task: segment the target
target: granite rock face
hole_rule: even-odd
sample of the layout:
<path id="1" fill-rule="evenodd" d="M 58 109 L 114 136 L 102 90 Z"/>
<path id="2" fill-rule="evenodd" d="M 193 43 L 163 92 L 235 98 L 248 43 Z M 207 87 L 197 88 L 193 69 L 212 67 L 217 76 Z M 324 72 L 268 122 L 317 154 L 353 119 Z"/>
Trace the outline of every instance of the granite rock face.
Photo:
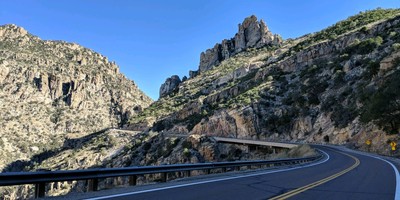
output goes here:
<path id="1" fill-rule="evenodd" d="M 239 27 L 239 31 L 233 39 L 223 41 L 202 54 L 199 71 L 191 73 L 190 79 L 180 84 L 179 90 L 170 95 L 166 98 L 162 98 L 151 106 L 151 111 L 136 119 L 137 123 L 142 123 L 146 119 L 153 119 L 149 128 L 166 133 L 173 133 L 269 140 L 284 140 L 314 142 L 324 142 L 353 145 L 357 148 L 367 148 L 364 143 L 367 138 L 374 139 L 372 151 L 389 154 L 387 140 L 400 141 L 399 135 L 390 133 L 398 133 L 400 129 L 398 117 L 388 119 L 384 116 L 397 116 L 399 98 L 396 91 L 399 87 L 398 77 L 400 68 L 400 9 L 384 10 L 377 9 L 356 15 L 318 32 L 280 42 L 279 37 L 274 37 L 262 21 L 258 22 L 255 17 L 248 17 Z M 378 113 L 374 110 L 386 110 Z M 392 103 L 381 103 L 387 100 Z"/>
<path id="2" fill-rule="evenodd" d="M 235 34 L 234 38 L 228 39 L 223 40 L 220 44 L 216 44 L 213 48 L 207 50 L 201 53 L 200 58 L 199 73 L 204 72 L 219 64 L 222 61 L 248 48 L 259 48 L 266 45 L 278 45 L 282 43 L 282 39 L 279 35 L 275 35 L 271 33 L 263 20 L 258 21 L 256 16 L 252 15 L 244 20 L 243 23 L 238 25 L 238 33 Z"/>
<path id="3" fill-rule="evenodd" d="M 135 115 L 153 101 L 141 91 L 133 81 L 126 78 L 123 74 L 119 73 L 119 67 L 102 55 L 77 44 L 58 41 L 46 41 L 32 35 L 22 28 L 15 25 L 0 26 L 0 113 L 0 125 L 2 129 L 0 133 L 0 170 L 12 161 L 29 159 L 32 154 L 62 146 L 65 138 L 69 135 L 83 136 L 106 128 L 122 126 L 127 122 L 128 118 Z"/>
<path id="4" fill-rule="evenodd" d="M 165 83 L 161 85 L 159 94 L 161 98 L 162 97 L 165 96 L 169 94 L 174 91 L 176 91 L 180 83 L 182 82 L 179 76 L 175 75 L 174 75 L 169 78 L 166 79 Z"/>
<path id="5" fill-rule="evenodd" d="M 233 38 L 229 39 L 225 39 L 220 43 L 215 44 L 213 48 L 208 49 L 200 54 L 200 62 L 198 70 L 194 71 L 189 71 L 189 78 L 193 78 L 202 73 L 211 69 L 215 66 L 219 65 L 222 61 L 227 59 L 249 48 L 260 48 L 267 45 L 274 46 L 279 46 L 283 41 L 281 37 L 276 34 L 272 34 L 263 20 L 258 21 L 256 16 L 252 15 L 252 16 L 245 18 L 242 23 L 238 25 L 238 31 Z M 167 78 L 167 81 L 161 86 L 160 91 L 160 98 L 168 94 L 173 90 L 178 88 L 168 87 L 171 80 Z"/>

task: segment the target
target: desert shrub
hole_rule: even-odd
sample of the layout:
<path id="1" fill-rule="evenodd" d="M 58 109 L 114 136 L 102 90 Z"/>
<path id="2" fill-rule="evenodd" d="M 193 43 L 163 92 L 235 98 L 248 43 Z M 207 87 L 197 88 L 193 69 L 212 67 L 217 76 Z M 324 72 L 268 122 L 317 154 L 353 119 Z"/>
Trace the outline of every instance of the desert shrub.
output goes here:
<path id="1" fill-rule="evenodd" d="M 187 125 L 187 129 L 190 131 L 193 129 L 195 125 L 199 123 L 202 119 L 206 117 L 206 116 L 203 115 L 198 113 L 194 113 L 196 114 L 190 115 L 190 116 L 186 118 Z"/>
<path id="2" fill-rule="evenodd" d="M 341 70 L 337 70 L 334 75 L 334 83 L 335 87 L 339 87 L 343 85 L 345 82 L 344 78 L 345 76 L 345 72 L 344 72 Z"/>
<path id="3" fill-rule="evenodd" d="M 329 95 L 321 104 L 321 111 L 328 112 L 334 111 L 333 110 L 333 106 L 334 106 L 336 102 L 337 104 L 337 100 L 334 95 Z"/>
<path id="4" fill-rule="evenodd" d="M 148 142 L 147 142 L 143 144 L 143 148 L 146 152 L 147 151 L 151 148 L 151 144 Z"/>
<path id="5" fill-rule="evenodd" d="M 400 79 L 397 77 L 400 77 L 400 71 L 397 71 L 387 77 L 387 78 L 377 91 L 369 91 L 369 96 L 360 100 L 364 105 L 360 117 L 361 121 L 365 123 L 372 122 L 376 124 L 389 133 L 398 133 L 400 126 Z"/>
<path id="6" fill-rule="evenodd" d="M 395 52 L 396 51 L 400 50 L 400 43 L 395 43 L 393 45 L 392 43 L 392 48 Z"/>
<path id="7" fill-rule="evenodd" d="M 186 141 L 183 141 L 181 145 L 183 149 L 184 148 L 191 149 L 192 147 L 192 143 L 190 141 L 184 140 Z"/>
<path id="8" fill-rule="evenodd" d="M 171 121 L 165 120 L 161 120 L 156 122 L 153 124 L 152 130 L 158 132 L 162 131 L 163 130 L 167 130 L 172 128 L 173 127 L 173 123 L 169 122 Z"/>
<path id="9" fill-rule="evenodd" d="M 367 39 L 357 44 L 354 44 L 350 46 L 345 49 L 345 53 L 352 55 L 353 54 L 360 54 L 362 55 L 370 53 L 382 44 L 383 40 L 382 37 L 378 36 L 376 37 Z"/>
<path id="10" fill-rule="evenodd" d="M 320 103 L 319 98 L 319 97 L 329 86 L 329 84 L 326 79 L 328 78 L 326 77 L 321 77 L 313 76 L 308 82 L 310 83 L 306 84 L 303 84 L 301 87 L 301 92 L 305 94 L 306 94 L 308 102 L 311 105 L 317 105 Z"/>
<path id="11" fill-rule="evenodd" d="M 334 121 L 334 125 L 339 128 L 343 128 L 345 127 L 352 121 L 356 118 L 358 114 L 357 109 L 353 106 L 349 105 L 345 107 L 339 102 L 338 102 L 334 104 L 332 108 L 333 111 L 332 112 L 331 119 Z"/>
<path id="12" fill-rule="evenodd" d="M 189 158 L 191 155 L 191 153 L 189 149 L 188 148 L 184 148 L 183 153 L 183 155 L 187 158 Z"/>
<path id="13" fill-rule="evenodd" d="M 289 51 L 287 52 L 296 51 L 294 52 L 301 50 L 310 45 L 314 43 L 328 39 L 334 39 L 338 36 L 355 29 L 360 28 L 360 32 L 367 33 L 369 29 L 364 25 L 384 19 L 390 18 L 400 13 L 400 9 L 383 9 L 379 8 L 377 9 L 364 12 L 360 12 L 358 15 L 352 16 L 345 20 L 339 22 L 321 31 L 314 34 L 311 38 L 301 42 Z"/>
<path id="14" fill-rule="evenodd" d="M 367 80 L 371 79 L 371 78 L 377 74 L 378 74 L 380 66 L 379 62 L 375 61 L 370 61 L 367 65 L 366 70 L 363 75 L 363 77 Z"/>

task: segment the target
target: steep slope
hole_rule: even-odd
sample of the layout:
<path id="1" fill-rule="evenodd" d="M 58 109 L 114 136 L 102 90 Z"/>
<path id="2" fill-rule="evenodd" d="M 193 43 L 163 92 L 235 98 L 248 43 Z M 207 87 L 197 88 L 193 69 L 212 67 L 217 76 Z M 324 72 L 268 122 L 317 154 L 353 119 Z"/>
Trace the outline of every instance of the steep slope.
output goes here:
<path id="1" fill-rule="evenodd" d="M 130 119 L 130 129 L 143 129 L 150 128 L 155 131 L 163 131 L 164 133 L 199 134 L 258 139 L 343 143 L 353 144 L 361 148 L 367 148 L 364 144 L 366 139 L 372 139 L 372 150 L 388 154 L 390 149 L 386 143 L 390 140 L 398 140 L 397 136 L 390 133 L 398 133 L 400 125 L 399 116 L 398 91 L 400 27 L 399 9 L 377 10 L 363 12 L 319 32 L 294 39 L 245 48 L 224 59 L 218 58 L 213 67 L 204 67 L 204 52 L 201 57 L 199 70 L 191 75 L 189 79 L 178 84 L 167 93 L 136 117 Z M 205 52 L 211 52 L 221 48 L 217 43 L 217 47 Z"/>
<path id="2" fill-rule="evenodd" d="M 0 27 L 0 113 L 0 168 L 1 169 L 13 161 L 20 160 L 29 160 L 32 155 L 60 148 L 67 139 L 81 137 L 106 128 L 122 126 L 128 118 L 134 116 L 152 102 L 133 82 L 120 73 L 117 65 L 98 53 L 76 44 L 59 41 L 46 41 L 32 35 L 22 28 L 14 25 L 5 25 Z"/>

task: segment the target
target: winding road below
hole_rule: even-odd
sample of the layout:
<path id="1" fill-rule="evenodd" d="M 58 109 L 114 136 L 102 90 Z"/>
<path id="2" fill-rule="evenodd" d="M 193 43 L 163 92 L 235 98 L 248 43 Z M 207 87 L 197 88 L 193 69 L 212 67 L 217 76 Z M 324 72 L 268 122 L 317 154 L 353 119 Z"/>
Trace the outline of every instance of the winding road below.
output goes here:
<path id="1" fill-rule="evenodd" d="M 326 154 L 324 159 L 312 164 L 268 170 L 260 170 L 252 172 L 229 173 L 218 176 L 202 177 L 179 181 L 153 185 L 126 188 L 123 192 L 109 191 L 87 194 L 81 197 L 94 200 L 101 199 L 172 199 L 176 200 L 183 199 L 205 199 L 209 200 L 214 199 L 218 200 L 225 199 L 322 199 L 326 200 L 331 199 L 377 199 L 381 200 L 388 199 L 399 199 L 399 173 L 397 170 L 397 165 L 383 159 L 370 155 L 348 150 L 340 147 L 336 148 L 324 146 L 314 146 Z"/>

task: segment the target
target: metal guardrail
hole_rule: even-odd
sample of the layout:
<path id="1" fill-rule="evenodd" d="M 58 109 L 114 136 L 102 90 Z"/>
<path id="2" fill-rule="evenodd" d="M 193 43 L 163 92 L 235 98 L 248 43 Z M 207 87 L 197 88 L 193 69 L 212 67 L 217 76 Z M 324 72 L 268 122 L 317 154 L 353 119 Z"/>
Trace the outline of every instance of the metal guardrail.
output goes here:
<path id="1" fill-rule="evenodd" d="M 296 164 L 314 161 L 319 159 L 323 156 L 321 154 L 317 156 L 298 158 L 269 160 L 247 161 L 223 162 L 208 163 L 186 164 L 163 165 L 159 166 L 128 167 L 122 168 L 100 168 L 80 170 L 41 171 L 35 172 L 18 172 L 0 173 L 0 186 L 5 186 L 29 184 L 35 184 L 35 198 L 45 197 L 45 184 L 52 182 L 72 181 L 79 180 L 88 180 L 88 191 L 98 191 L 98 181 L 102 178 L 106 178 L 128 176 L 129 178 L 129 185 L 136 185 L 136 180 L 138 175 L 153 174 L 162 173 L 162 182 L 167 182 L 167 173 L 186 171 L 188 176 L 190 176 L 190 171 L 197 170 L 205 170 L 207 174 L 210 174 L 212 169 L 221 169 L 225 173 L 227 168 L 233 168 L 240 171 L 240 167 L 245 166 L 249 168 L 252 166 L 257 166 L 283 164 Z"/>

